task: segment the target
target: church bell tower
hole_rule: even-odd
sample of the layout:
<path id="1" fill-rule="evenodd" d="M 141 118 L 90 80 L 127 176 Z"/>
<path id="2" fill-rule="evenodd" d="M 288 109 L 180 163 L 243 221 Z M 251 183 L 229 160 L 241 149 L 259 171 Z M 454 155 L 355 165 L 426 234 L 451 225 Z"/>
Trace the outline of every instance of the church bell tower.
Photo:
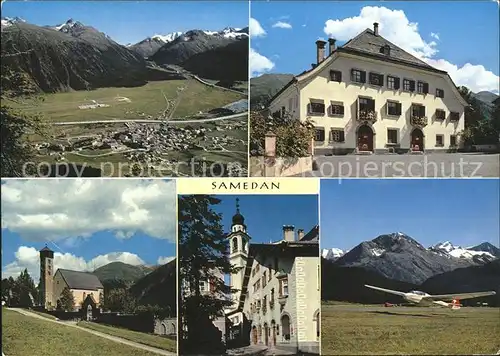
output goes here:
<path id="1" fill-rule="evenodd" d="M 40 305 L 47 309 L 53 306 L 52 301 L 53 303 L 53 264 L 54 252 L 46 246 L 41 250 L 39 251 L 40 257 Z"/>
<path id="2" fill-rule="evenodd" d="M 236 213 L 232 218 L 231 232 L 228 236 L 230 249 L 229 259 L 230 257 L 230 263 L 236 267 L 242 267 L 237 273 L 230 275 L 230 284 L 231 288 L 241 290 L 243 285 L 243 281 L 249 249 L 249 243 L 250 237 L 247 233 L 247 228 L 245 224 L 245 220 L 243 216 L 240 212 L 239 200 L 237 197 L 236 202 Z M 240 291 L 233 293 L 232 298 L 235 302 L 239 300 L 240 295 Z"/>

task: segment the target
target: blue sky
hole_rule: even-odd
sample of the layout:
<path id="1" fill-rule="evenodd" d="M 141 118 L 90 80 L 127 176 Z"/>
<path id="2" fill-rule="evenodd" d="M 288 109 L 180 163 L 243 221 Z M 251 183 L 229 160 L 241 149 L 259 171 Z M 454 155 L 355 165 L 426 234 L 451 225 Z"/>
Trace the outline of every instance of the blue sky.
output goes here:
<path id="1" fill-rule="evenodd" d="M 236 211 L 236 198 L 240 198 L 240 212 L 244 216 L 248 234 L 252 237 L 251 243 L 268 243 L 282 239 L 282 229 L 283 225 L 294 225 L 296 230 L 303 229 L 306 233 L 312 228 L 319 223 L 318 212 L 318 195 L 218 195 L 217 198 L 221 199 L 221 203 L 213 207 L 216 212 L 223 214 L 223 223 L 225 231 L 230 231 L 232 223 L 232 218 Z"/>
<path id="2" fill-rule="evenodd" d="M 315 41 L 320 37 L 324 39 L 330 36 L 324 31 L 327 20 L 337 20 L 342 22 L 330 25 L 328 32 L 338 39 L 339 46 L 367 28 L 371 28 L 374 21 L 380 22 L 380 34 L 398 45 L 419 51 L 420 41 L 426 44 L 435 43 L 431 45 L 437 52 L 431 54 L 427 51 L 427 58 L 436 60 L 443 59 L 448 63 L 429 63 L 447 71 L 458 84 L 466 84 L 474 89 L 498 88 L 499 62 L 499 13 L 498 4 L 490 0 L 478 1 L 421 1 L 368 2 L 350 1 L 340 1 L 334 2 L 314 1 L 253 1 L 251 7 L 251 17 L 258 21 L 267 34 L 261 36 L 252 35 L 252 48 L 273 62 L 274 66 L 269 72 L 298 74 L 307 69 L 316 61 L 316 52 Z M 468 63 L 485 67 L 481 69 L 461 68 Z M 272 27 L 278 22 L 285 23 L 292 26 Z M 408 23 L 416 23 L 415 27 Z M 458 69 L 451 66 L 457 65 Z"/>
<path id="3" fill-rule="evenodd" d="M 17 2 L 7 1 L 2 7 L 2 17 L 19 17 L 31 23 L 38 25 L 57 25 L 65 22 L 71 18 L 93 27 L 105 33 L 117 42 L 122 44 L 135 43 L 156 34 L 166 34 L 178 31 L 182 32 L 194 29 L 209 30 L 220 30 L 226 27 L 238 27 L 242 28 L 248 26 L 249 7 L 247 2 L 237 1 L 107 1 L 88 2 L 84 1 L 21 1 Z"/>
<path id="4" fill-rule="evenodd" d="M 115 180 L 105 179 L 18 179 L 2 181 L 2 277 L 16 276 L 26 267 L 37 282 L 39 264 L 38 251 L 46 245 L 55 252 L 54 268 L 89 271 L 111 262 L 119 261 L 134 265 L 151 265 L 164 264 L 176 256 L 176 198 L 175 181 L 138 179 Z"/>
<path id="5" fill-rule="evenodd" d="M 370 240 L 382 234 L 402 231 L 427 247 L 445 241 L 449 241 L 456 245 L 467 247 L 487 241 L 499 247 L 499 180 L 476 180 L 461 179 L 457 180 L 439 179 L 405 180 L 373 180 L 369 179 L 353 180 L 325 180 L 321 180 L 320 195 L 321 232 L 320 243 L 322 248 L 330 248 L 351 249 L 361 242 Z"/>

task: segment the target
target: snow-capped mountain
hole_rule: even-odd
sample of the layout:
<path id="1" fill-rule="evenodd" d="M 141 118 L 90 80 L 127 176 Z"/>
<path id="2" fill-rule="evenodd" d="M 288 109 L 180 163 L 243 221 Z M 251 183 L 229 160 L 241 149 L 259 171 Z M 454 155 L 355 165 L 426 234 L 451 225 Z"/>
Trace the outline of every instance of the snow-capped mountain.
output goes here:
<path id="1" fill-rule="evenodd" d="M 328 249 L 322 249 L 322 257 L 328 260 L 332 260 L 332 261 L 337 259 L 346 253 L 342 250 L 337 248 L 330 248 Z"/>
<path id="2" fill-rule="evenodd" d="M 224 30 L 213 32 L 215 31 L 203 31 L 205 34 L 210 35 L 218 36 L 231 39 L 235 39 L 248 38 L 248 29 L 246 28 L 244 29 L 227 27 L 223 29 Z"/>
<path id="3" fill-rule="evenodd" d="M 1 26 L 2 28 L 12 26 L 13 24 L 26 22 L 24 19 L 17 17 L 12 18 L 8 17 L 2 17 L 1 20 Z"/>
<path id="4" fill-rule="evenodd" d="M 57 31 L 64 32 L 62 33 L 66 33 L 70 32 L 73 27 L 83 27 L 85 26 L 81 23 L 70 18 L 65 23 L 55 26 L 49 28 L 51 28 Z"/>
<path id="5" fill-rule="evenodd" d="M 228 43 L 224 42 L 224 44 L 231 43 L 233 40 L 248 39 L 248 28 L 243 29 L 227 27 L 220 31 L 198 30 L 192 30 L 184 32 L 173 32 L 165 35 L 157 34 L 147 38 L 135 44 L 129 45 L 127 47 L 142 55 L 143 57 L 148 58 L 154 55 L 161 48 L 166 44 L 175 43 L 189 42 L 198 40 L 200 33 L 208 37 L 205 41 L 210 41 L 209 38 L 213 38 L 214 45 L 209 48 L 215 48 L 218 40 L 227 41 Z"/>
<path id="6" fill-rule="evenodd" d="M 483 243 L 477 246 L 465 248 L 458 246 L 453 245 L 450 241 L 445 241 L 430 247 L 429 250 L 446 257 L 453 257 L 462 259 L 473 260 L 476 262 L 488 262 L 500 257 L 500 250 L 494 246 L 488 243 Z"/>
<path id="7" fill-rule="evenodd" d="M 159 41 L 164 43 L 168 43 L 174 40 L 183 34 L 182 32 L 173 32 L 166 35 L 163 35 L 157 34 L 147 39 Z"/>

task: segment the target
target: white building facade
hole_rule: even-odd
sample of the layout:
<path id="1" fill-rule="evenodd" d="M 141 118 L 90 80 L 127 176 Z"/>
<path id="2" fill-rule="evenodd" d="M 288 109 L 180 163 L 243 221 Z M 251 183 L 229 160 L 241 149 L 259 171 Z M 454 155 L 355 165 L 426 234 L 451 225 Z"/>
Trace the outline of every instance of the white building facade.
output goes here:
<path id="1" fill-rule="evenodd" d="M 280 354 L 279 350 L 297 352 L 319 353 L 320 323 L 320 267 L 318 233 L 319 228 L 315 227 L 305 236 L 302 229 L 296 234 L 293 226 L 283 226 L 283 240 L 268 244 L 249 244 L 250 237 L 246 232 L 243 217 L 238 212 L 233 219 L 232 233 L 228 237 L 231 243 L 232 252 L 230 256 L 232 264 L 242 268 L 240 272 L 231 277 L 231 287 L 240 290 L 233 295 L 234 307 L 225 312 L 232 325 L 229 338 L 247 340 L 249 345 L 262 345 L 274 350 L 276 355 Z"/>
<path id="2" fill-rule="evenodd" d="M 373 29 L 366 30 L 340 47 L 335 46 L 335 39 L 329 39 L 329 55 L 325 58 L 326 41 L 320 40 L 316 42 L 317 60 L 312 69 L 297 76 L 280 91 L 270 102 L 269 109 L 273 115 L 287 114 L 302 121 L 311 120 L 316 127 L 315 154 L 380 153 L 429 152 L 433 151 L 452 152 L 460 147 L 460 133 L 464 128 L 464 111 L 467 104 L 446 72 L 434 68 L 391 43 L 379 35 L 377 22 Z"/>

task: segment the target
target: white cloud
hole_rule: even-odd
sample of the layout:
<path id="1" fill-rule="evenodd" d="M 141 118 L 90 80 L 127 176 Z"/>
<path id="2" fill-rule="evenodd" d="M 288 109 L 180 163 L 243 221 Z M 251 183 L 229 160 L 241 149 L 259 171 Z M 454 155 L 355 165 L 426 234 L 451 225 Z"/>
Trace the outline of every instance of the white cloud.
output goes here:
<path id="1" fill-rule="evenodd" d="M 157 262 L 159 265 L 163 265 L 166 264 L 171 261 L 175 259 L 175 256 L 170 256 L 166 257 L 162 256 L 158 258 Z"/>
<path id="2" fill-rule="evenodd" d="M 54 252 L 54 267 L 56 271 L 58 268 L 80 271 L 92 271 L 100 267 L 110 263 L 120 261 L 132 265 L 144 265 L 145 263 L 138 255 L 127 252 L 114 252 L 98 256 L 88 261 L 81 257 L 68 253 L 64 253 Z M 14 261 L 2 267 L 2 278 L 6 278 L 11 276 L 15 278 L 26 268 L 37 285 L 39 280 L 39 251 L 33 247 L 20 246 L 16 252 Z"/>
<path id="3" fill-rule="evenodd" d="M 249 21 L 249 32 L 251 37 L 262 37 L 266 35 L 266 32 L 257 20 L 253 18 L 250 18 Z"/>
<path id="4" fill-rule="evenodd" d="M 251 77 L 254 77 L 269 71 L 273 69 L 275 65 L 271 60 L 264 56 L 260 54 L 252 48 L 250 48 L 250 52 L 249 57 L 250 65 Z"/>
<path id="5" fill-rule="evenodd" d="M 323 31 L 328 35 L 343 41 L 349 40 L 367 28 L 372 28 L 374 22 L 379 22 L 379 33 L 387 39 L 408 52 L 432 66 L 442 70 L 447 70 L 456 85 L 465 85 L 472 91 L 477 92 L 483 90 L 498 91 L 500 78 L 492 72 L 487 70 L 483 65 L 467 63 L 460 67 L 444 59 L 435 58 L 438 52 L 436 41 L 426 42 L 419 33 L 418 24 L 410 22 L 403 10 L 392 10 L 385 7 L 379 7 L 367 6 L 362 8 L 359 16 L 352 17 L 339 20 L 327 20 Z"/>
<path id="6" fill-rule="evenodd" d="M 273 28 L 290 29 L 292 28 L 292 25 L 289 23 L 281 21 L 279 21 L 272 25 Z"/>
<path id="7" fill-rule="evenodd" d="M 437 40 L 439 40 L 440 39 L 439 34 L 432 32 L 431 31 L 430 36 L 436 39 Z"/>
<path id="8" fill-rule="evenodd" d="M 1 200 L 2 208 L 2 228 L 18 234 L 24 239 L 34 241 L 45 241 L 87 237 L 99 231 L 109 231 L 114 233 L 117 238 L 126 239 L 139 232 L 153 237 L 175 241 L 176 217 L 176 201 L 175 181 L 127 179 L 100 180 L 86 179 L 59 179 L 32 179 L 28 180 L 6 180 L 2 186 Z"/>

